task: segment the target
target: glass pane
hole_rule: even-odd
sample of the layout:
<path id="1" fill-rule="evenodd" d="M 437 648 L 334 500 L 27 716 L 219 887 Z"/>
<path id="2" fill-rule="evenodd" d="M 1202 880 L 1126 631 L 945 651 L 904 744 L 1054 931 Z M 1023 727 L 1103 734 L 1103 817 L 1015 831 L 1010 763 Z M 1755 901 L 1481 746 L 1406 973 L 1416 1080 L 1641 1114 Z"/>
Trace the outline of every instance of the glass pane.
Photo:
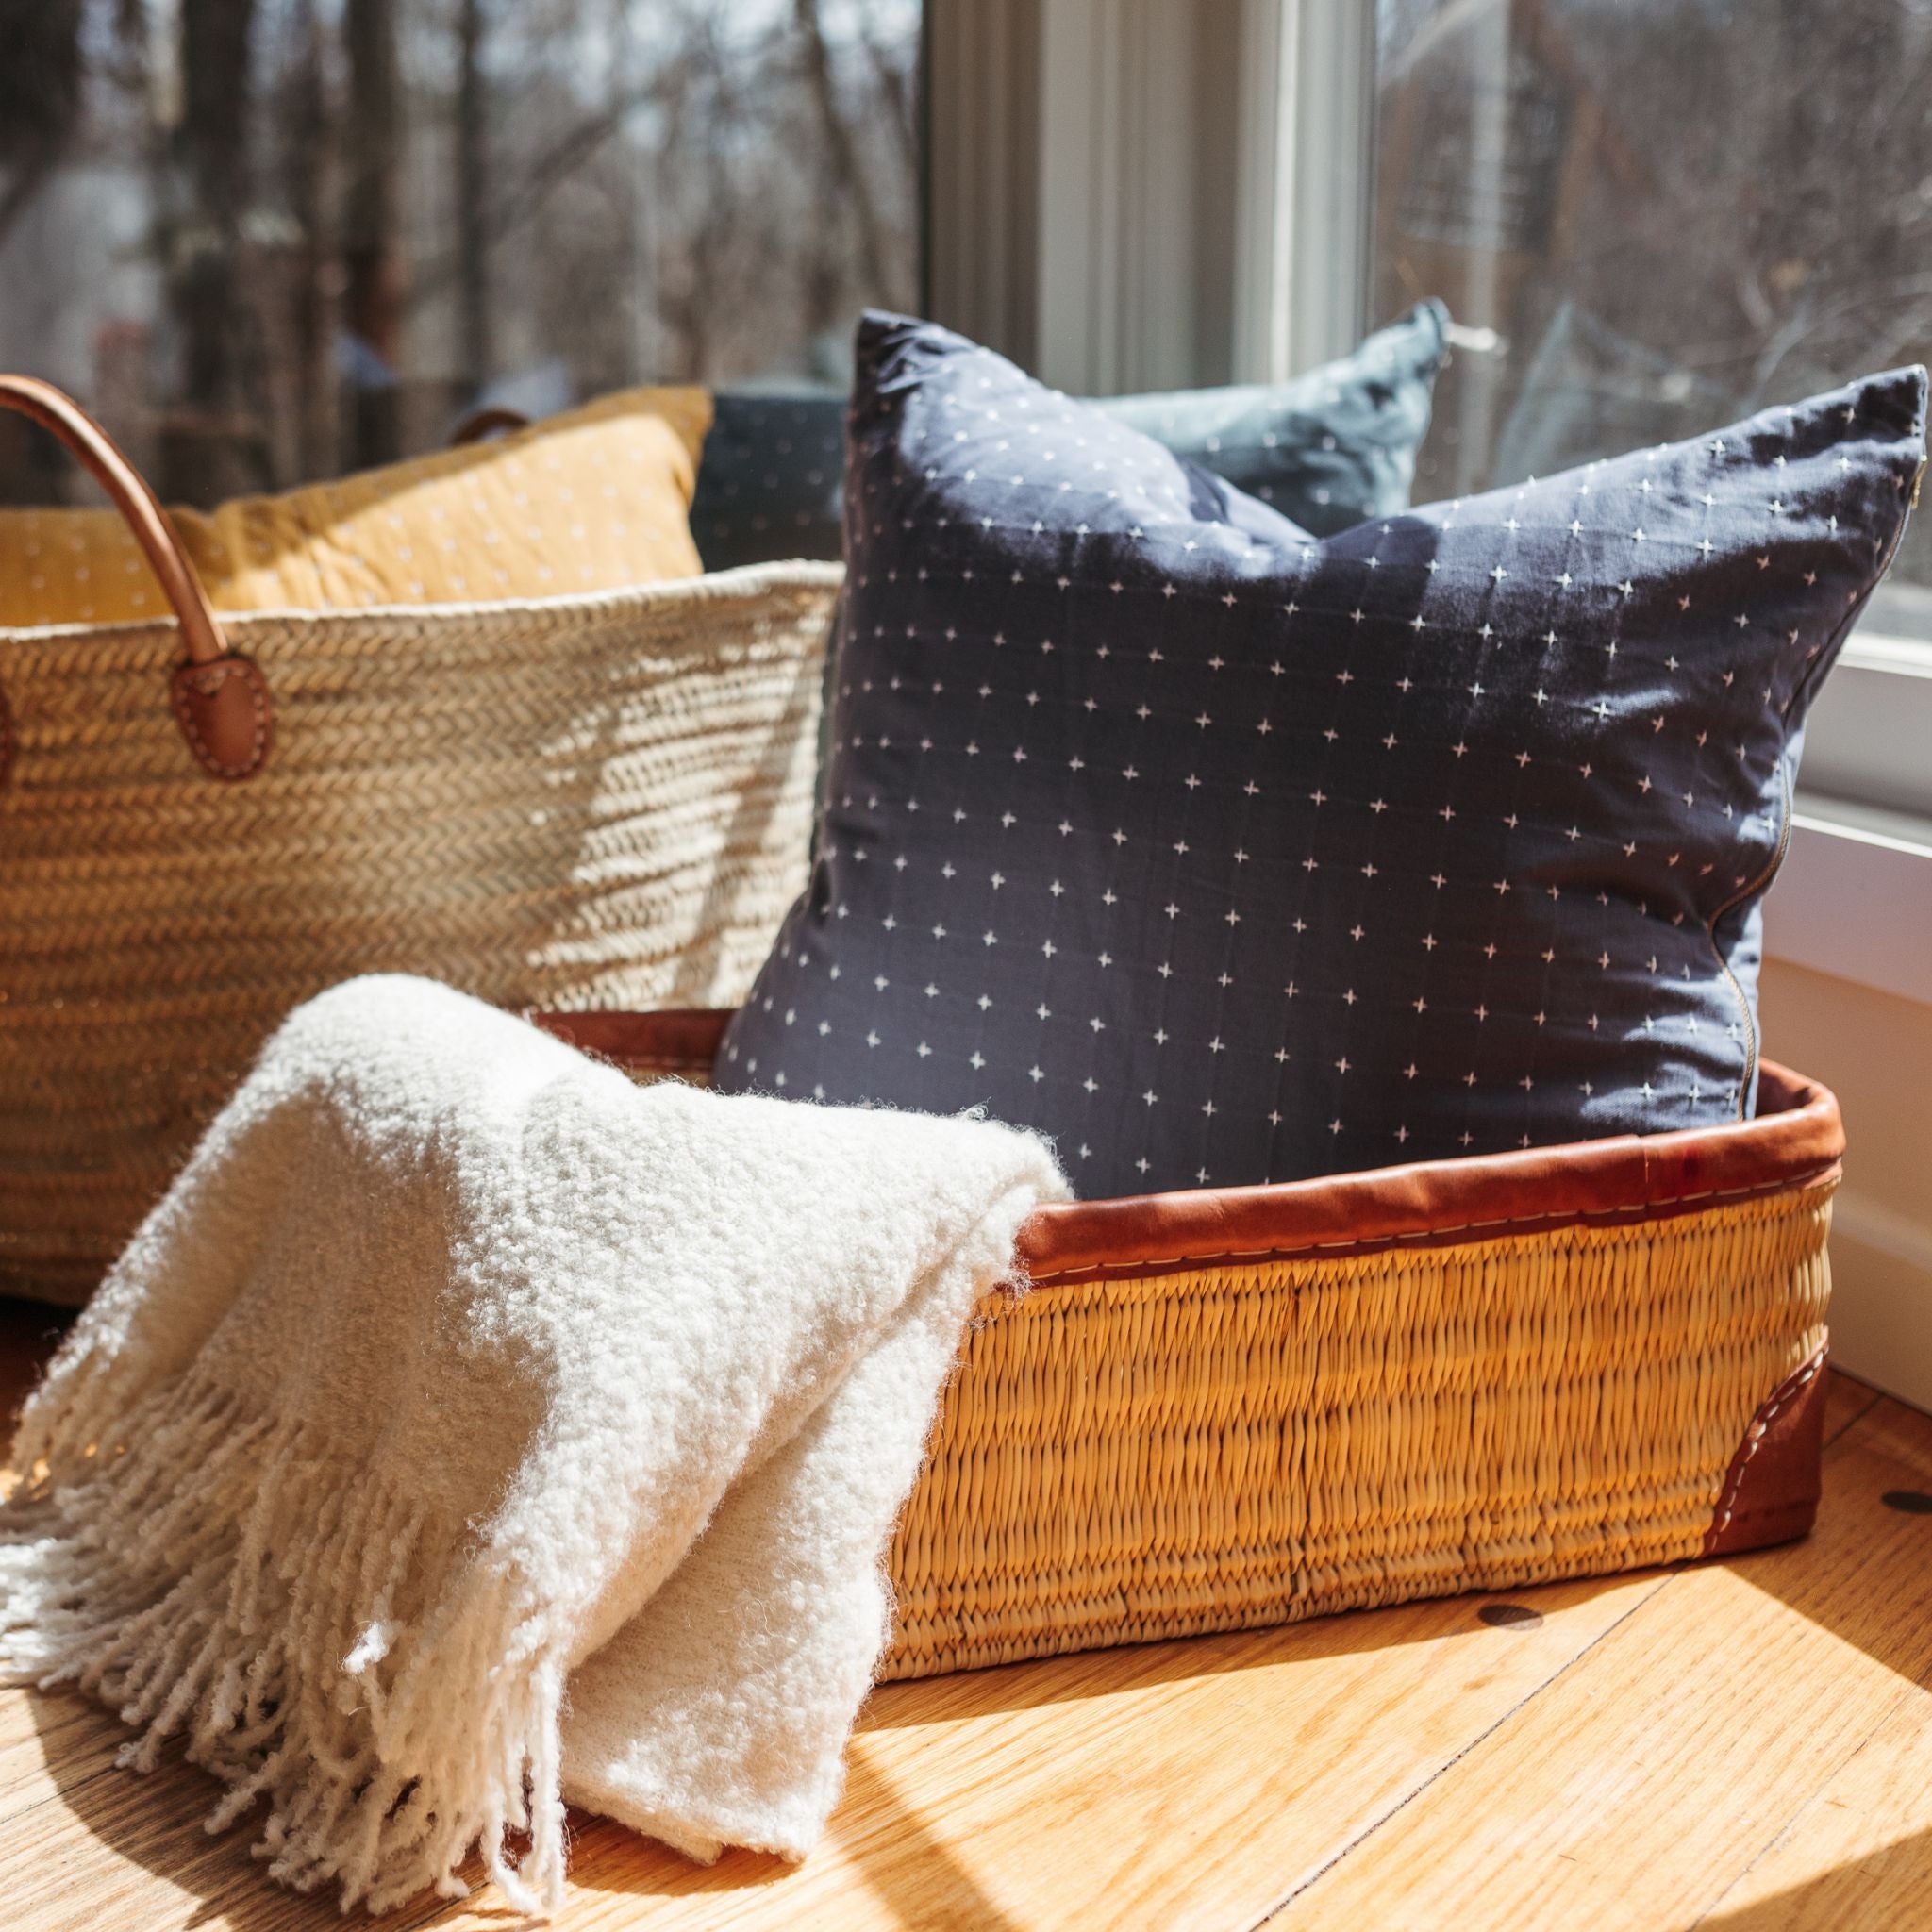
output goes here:
<path id="1" fill-rule="evenodd" d="M 539 414 L 630 382 L 842 377 L 852 317 L 868 301 L 908 309 L 918 304 L 917 0 L 39 0 L 12 8 L 0 75 L 0 367 L 48 376 L 92 406 L 167 498 L 205 504 L 433 448 L 478 403 Z M 80 495 L 83 487 L 48 439 L 0 421 L 0 502 Z"/>
<path id="2" fill-rule="evenodd" d="M 1932 0 L 1379 0 L 1375 312 L 1438 293 L 1475 339 L 1443 373 L 1418 495 L 1450 496 L 1705 429 L 1873 371 L 1932 357 Z M 1916 519 L 1872 621 L 1932 638 L 1932 514 Z"/>

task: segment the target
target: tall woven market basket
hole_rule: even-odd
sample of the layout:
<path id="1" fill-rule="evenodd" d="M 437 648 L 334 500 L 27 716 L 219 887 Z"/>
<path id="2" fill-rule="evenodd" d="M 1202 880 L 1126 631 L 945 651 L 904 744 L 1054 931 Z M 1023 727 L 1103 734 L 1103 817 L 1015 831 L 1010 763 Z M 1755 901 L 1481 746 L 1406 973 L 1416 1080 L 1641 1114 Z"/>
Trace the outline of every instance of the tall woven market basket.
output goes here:
<path id="1" fill-rule="evenodd" d="M 1020 1238 L 1029 1287 L 991 1297 L 972 1329 L 891 1554 L 897 1626 L 883 1674 L 907 1678 L 1093 1647 L 1259 1625 L 1406 1599 L 1536 1583 L 1748 1549 L 1805 1534 L 1816 1511 L 1825 1383 L 1826 1232 L 1844 1143 L 1837 1103 L 1823 1088 L 1766 1062 L 1757 1118 L 1736 1125 L 1402 1167 L 1281 1186 L 1176 1193 L 1041 1208 Z M 540 1024 L 643 1076 L 705 1079 L 727 1013 L 540 1015 Z"/>
<path id="2" fill-rule="evenodd" d="M 86 461 L 128 522 L 175 613 L 163 624 L 0 631 L 0 1293 L 83 1300 L 279 1019 L 304 998 L 360 971 L 423 971 L 501 1004 L 582 1008 L 741 997 L 807 872 L 824 636 L 841 572 L 827 565 L 769 567 L 595 596 L 322 614 L 287 611 L 215 619 L 164 513 L 104 433 L 56 390 L 21 378 L 0 378 L 0 402 L 48 426 Z"/>

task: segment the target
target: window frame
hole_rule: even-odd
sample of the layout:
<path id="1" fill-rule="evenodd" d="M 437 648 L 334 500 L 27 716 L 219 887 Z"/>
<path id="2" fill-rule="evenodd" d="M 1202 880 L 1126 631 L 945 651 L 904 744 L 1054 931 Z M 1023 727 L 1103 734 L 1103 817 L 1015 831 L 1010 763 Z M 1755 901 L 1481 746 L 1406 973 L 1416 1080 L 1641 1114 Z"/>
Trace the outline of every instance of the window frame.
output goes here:
<path id="1" fill-rule="evenodd" d="M 1832 801 L 1909 816 L 1921 824 L 1932 843 L 1932 642 L 1861 624 L 1846 640 L 1836 667 L 1820 691 L 1807 728 L 1801 796 L 1814 799 L 1828 816 Z"/>
<path id="2" fill-rule="evenodd" d="M 1357 0 L 925 0 L 927 310 L 1069 391 L 1097 394 L 1281 379 L 1352 349 L 1364 330 L 1370 267 L 1374 13 Z M 1322 276 L 1296 275 L 1297 259 L 1324 260 Z"/>

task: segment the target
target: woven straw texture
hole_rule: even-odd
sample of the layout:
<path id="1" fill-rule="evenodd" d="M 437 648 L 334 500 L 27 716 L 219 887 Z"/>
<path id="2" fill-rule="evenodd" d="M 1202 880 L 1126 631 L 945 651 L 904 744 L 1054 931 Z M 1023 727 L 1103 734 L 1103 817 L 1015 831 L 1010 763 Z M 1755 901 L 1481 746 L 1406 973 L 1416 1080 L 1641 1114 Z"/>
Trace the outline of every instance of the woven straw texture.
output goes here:
<path id="1" fill-rule="evenodd" d="M 969 1341 L 891 1556 L 898 1626 L 883 1676 L 914 1677 L 1075 1650 L 1292 1621 L 1357 1607 L 1615 1571 L 1699 1555 L 1730 1459 L 1762 1400 L 1824 1343 L 1830 1181 L 1670 1219 L 1570 1228 L 1471 1242 L 1039 1288 L 989 1303 Z"/>
<path id="2" fill-rule="evenodd" d="M 276 1022 L 303 998 L 358 972 L 422 971 L 504 1006 L 642 1008 L 741 999 L 807 873 L 824 639 L 840 575 L 837 566 L 785 564 L 591 597 L 336 615 L 252 615 L 225 621 L 228 643 L 258 663 L 275 696 L 276 742 L 265 772 L 239 787 L 213 782 L 189 758 L 168 706 L 166 681 L 180 648 L 172 625 L 0 632 L 0 680 L 14 714 L 18 754 L 0 799 L 0 1292 L 83 1300 Z"/>

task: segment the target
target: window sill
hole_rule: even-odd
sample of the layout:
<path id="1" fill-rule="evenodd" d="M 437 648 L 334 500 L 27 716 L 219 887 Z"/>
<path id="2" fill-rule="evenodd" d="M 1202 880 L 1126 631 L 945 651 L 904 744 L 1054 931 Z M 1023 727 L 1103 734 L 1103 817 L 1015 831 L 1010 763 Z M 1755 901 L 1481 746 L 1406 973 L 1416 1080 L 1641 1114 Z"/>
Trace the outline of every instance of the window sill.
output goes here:
<path id="1" fill-rule="evenodd" d="M 1806 733 L 1802 773 L 1808 788 L 1832 798 L 1856 799 L 1922 818 L 1932 832 L 1932 764 L 1925 748 L 1932 741 L 1932 642 L 1867 625 L 1848 638 L 1811 710 Z M 1915 607 L 1907 615 L 1916 623 L 1921 614 Z"/>
<path id="2" fill-rule="evenodd" d="M 1804 791 L 1797 798 L 1790 848 L 1766 904 L 1766 952 L 1771 956 L 1907 999 L 1932 1004 L 1932 819 Z"/>

